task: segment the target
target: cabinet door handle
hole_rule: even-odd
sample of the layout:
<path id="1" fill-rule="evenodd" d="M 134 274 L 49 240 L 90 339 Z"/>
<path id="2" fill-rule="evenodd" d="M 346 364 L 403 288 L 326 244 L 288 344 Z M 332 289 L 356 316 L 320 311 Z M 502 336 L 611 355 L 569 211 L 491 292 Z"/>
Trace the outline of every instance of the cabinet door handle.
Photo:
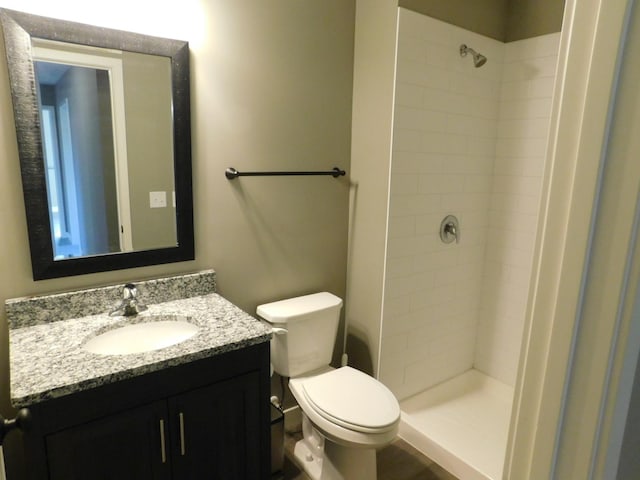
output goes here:
<path id="1" fill-rule="evenodd" d="M 184 415 L 182 412 L 179 412 L 179 419 L 180 441 L 180 451 L 182 456 L 184 456 L 186 452 L 185 442 Z"/>
<path id="2" fill-rule="evenodd" d="M 160 418 L 160 438 L 161 456 L 161 460 L 163 464 L 166 463 L 166 448 L 165 433 L 164 420 Z"/>

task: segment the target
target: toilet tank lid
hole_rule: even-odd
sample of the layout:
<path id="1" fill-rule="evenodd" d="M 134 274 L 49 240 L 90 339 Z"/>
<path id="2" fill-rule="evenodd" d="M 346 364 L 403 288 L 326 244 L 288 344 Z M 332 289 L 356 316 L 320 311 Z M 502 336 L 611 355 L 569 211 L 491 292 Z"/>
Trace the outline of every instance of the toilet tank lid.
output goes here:
<path id="1" fill-rule="evenodd" d="M 322 292 L 313 294 L 286 299 L 266 304 L 258 305 L 257 310 L 258 316 L 272 323 L 286 323 L 290 320 L 299 317 L 312 313 L 342 306 L 342 299 L 328 292 Z"/>

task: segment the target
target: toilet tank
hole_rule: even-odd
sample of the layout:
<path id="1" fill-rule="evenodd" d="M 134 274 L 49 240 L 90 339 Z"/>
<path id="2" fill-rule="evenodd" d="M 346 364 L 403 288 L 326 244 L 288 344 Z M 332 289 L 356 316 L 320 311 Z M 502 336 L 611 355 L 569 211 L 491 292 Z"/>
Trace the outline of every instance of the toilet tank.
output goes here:
<path id="1" fill-rule="evenodd" d="M 337 332 L 342 301 L 339 297 L 327 292 L 321 292 L 261 305 L 257 307 L 257 315 L 268 322 L 276 328 L 271 341 L 271 360 L 275 372 L 286 377 L 296 377 L 330 364 Z"/>

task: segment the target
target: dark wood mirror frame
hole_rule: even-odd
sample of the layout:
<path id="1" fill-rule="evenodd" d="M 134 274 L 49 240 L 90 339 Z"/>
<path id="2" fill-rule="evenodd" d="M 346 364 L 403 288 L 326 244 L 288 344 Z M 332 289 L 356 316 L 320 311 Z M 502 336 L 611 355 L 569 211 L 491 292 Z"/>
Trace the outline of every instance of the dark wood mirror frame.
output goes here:
<path id="1" fill-rule="evenodd" d="M 175 262 L 194 260 L 194 252 L 189 75 L 189 51 L 187 42 L 160 38 L 32 15 L 0 8 L 0 21 L 2 25 L 13 103 L 33 274 L 34 280 L 46 279 Z M 81 257 L 54 261 L 41 136 L 41 129 L 31 44 L 31 37 L 170 57 L 171 62 L 174 142 L 174 172 L 175 178 L 177 246 L 164 248 Z"/>

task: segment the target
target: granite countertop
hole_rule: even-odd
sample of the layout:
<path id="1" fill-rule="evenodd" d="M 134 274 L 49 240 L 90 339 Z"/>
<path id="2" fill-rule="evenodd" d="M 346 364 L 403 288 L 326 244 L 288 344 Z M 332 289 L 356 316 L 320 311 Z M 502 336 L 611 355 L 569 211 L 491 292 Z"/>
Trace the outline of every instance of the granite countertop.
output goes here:
<path id="1" fill-rule="evenodd" d="M 197 296 L 148 305 L 148 310 L 134 317 L 112 317 L 104 313 L 19 327 L 10 329 L 10 354 L 11 398 L 13 406 L 18 408 L 155 371 L 268 341 L 271 335 L 270 327 L 246 313 L 216 293 Z M 86 341 L 110 328 L 141 321 L 152 315 L 174 315 L 185 316 L 199 327 L 198 332 L 192 337 L 178 344 L 158 350 L 137 354 L 115 355 L 99 355 L 84 351 L 82 347 Z"/>

